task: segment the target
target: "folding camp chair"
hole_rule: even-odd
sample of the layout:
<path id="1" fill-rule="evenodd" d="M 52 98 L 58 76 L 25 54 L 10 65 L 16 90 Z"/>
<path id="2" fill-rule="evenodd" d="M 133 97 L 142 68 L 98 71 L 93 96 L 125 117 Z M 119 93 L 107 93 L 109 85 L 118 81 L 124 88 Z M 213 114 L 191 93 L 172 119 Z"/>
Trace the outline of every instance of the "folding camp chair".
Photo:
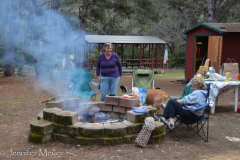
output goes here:
<path id="1" fill-rule="evenodd" d="M 182 118 L 181 116 L 177 115 L 176 118 L 175 126 L 173 130 L 172 131 L 174 134 L 174 139 L 177 141 L 184 137 L 189 133 L 192 132 L 199 136 L 200 137 L 206 142 L 208 142 L 208 138 L 209 124 L 209 111 L 207 115 L 203 114 L 197 121 L 189 121 Z M 208 96 L 209 98 L 210 83 L 205 85 L 207 85 L 207 91 L 208 91 L 206 96 L 207 98 L 207 102 L 204 104 L 198 107 L 195 111 L 204 108 L 209 107 L 209 101 Z M 180 130 L 181 127 L 179 126 L 186 126 L 188 130 L 184 130 L 184 133 L 180 135 L 182 136 L 177 136 L 176 133 L 181 133 Z M 187 110 L 189 109 L 185 108 L 183 108 Z"/>
<path id="2" fill-rule="evenodd" d="M 133 70 L 132 83 L 132 87 L 144 88 L 149 89 L 154 88 L 154 70 L 137 69 L 135 69 Z"/>
<path id="3" fill-rule="evenodd" d="M 77 96 L 82 99 L 85 99 L 94 101 L 96 97 L 98 90 L 95 93 L 94 89 L 93 91 L 90 85 L 92 85 L 98 88 L 99 89 L 100 84 L 92 81 L 92 74 L 89 70 L 82 68 L 78 68 L 73 71 L 71 75 L 71 82 L 73 82 L 69 84 L 69 90 L 71 90 L 72 94 L 76 95 Z"/>
<path id="4" fill-rule="evenodd" d="M 133 87 L 149 89 L 154 88 L 154 70 L 137 69 L 135 69 L 133 70 L 132 79 L 132 89 Z M 127 89 L 127 87 L 125 86 L 120 86 L 120 90 L 121 89 L 123 93 L 128 93 L 126 94 L 130 95 L 132 91 Z"/>
<path id="5" fill-rule="evenodd" d="M 170 98 L 175 99 L 181 99 L 185 96 L 190 95 L 188 94 L 192 93 L 193 89 L 192 91 L 192 86 L 190 83 L 188 86 L 187 84 L 184 88 L 182 95 L 178 96 L 179 97 L 174 96 L 170 96 Z"/>

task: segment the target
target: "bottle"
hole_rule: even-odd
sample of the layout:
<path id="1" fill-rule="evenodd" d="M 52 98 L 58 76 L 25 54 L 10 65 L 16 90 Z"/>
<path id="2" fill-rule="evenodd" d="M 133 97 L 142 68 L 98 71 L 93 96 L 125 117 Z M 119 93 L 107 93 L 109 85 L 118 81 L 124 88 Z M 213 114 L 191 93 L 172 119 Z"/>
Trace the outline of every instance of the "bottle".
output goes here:
<path id="1" fill-rule="evenodd" d="M 209 67 L 209 78 L 213 79 L 215 71 L 214 67 Z"/>
<path id="2" fill-rule="evenodd" d="M 226 72 L 225 77 L 225 82 L 229 82 L 230 80 L 230 72 Z"/>
<path id="3" fill-rule="evenodd" d="M 202 78 L 202 75 L 201 74 L 197 74 L 196 77 L 200 79 Z"/>

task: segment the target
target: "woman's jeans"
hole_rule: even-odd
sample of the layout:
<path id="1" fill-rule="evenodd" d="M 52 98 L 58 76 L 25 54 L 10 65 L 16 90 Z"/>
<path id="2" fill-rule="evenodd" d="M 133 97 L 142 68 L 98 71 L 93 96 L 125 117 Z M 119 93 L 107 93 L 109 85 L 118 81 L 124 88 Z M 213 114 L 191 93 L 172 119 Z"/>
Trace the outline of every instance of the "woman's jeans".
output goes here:
<path id="1" fill-rule="evenodd" d="M 111 96 L 115 96 L 117 93 L 117 89 L 119 84 L 120 78 L 121 77 L 116 78 L 108 77 L 101 77 L 101 81 L 100 88 L 101 96 L 100 100 L 103 101 L 105 101 L 105 96 L 109 94 L 107 93 L 111 92 L 110 93 L 109 95 Z"/>

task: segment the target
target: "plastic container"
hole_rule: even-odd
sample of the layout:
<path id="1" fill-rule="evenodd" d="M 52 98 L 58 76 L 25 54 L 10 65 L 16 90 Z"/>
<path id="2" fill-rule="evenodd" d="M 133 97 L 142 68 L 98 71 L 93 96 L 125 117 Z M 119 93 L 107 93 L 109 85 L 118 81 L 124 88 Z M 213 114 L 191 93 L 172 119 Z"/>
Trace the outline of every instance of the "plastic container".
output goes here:
<path id="1" fill-rule="evenodd" d="M 222 77 L 223 73 L 223 67 L 221 66 L 219 66 L 219 75 L 221 75 Z"/>
<path id="2" fill-rule="evenodd" d="M 209 67 L 209 78 L 214 79 L 214 75 L 215 71 L 214 67 Z"/>
<path id="3" fill-rule="evenodd" d="M 144 105 L 146 103 L 146 99 L 147 89 L 143 88 L 139 88 L 140 94 L 139 96 L 141 104 L 139 105 Z"/>
<path id="4" fill-rule="evenodd" d="M 197 74 L 196 77 L 200 79 L 201 77 L 202 79 L 202 75 L 201 74 Z"/>
<path id="5" fill-rule="evenodd" d="M 213 78 L 215 81 L 224 81 L 225 79 L 225 78 L 217 73 L 214 73 Z"/>
<path id="6" fill-rule="evenodd" d="M 140 96 L 140 92 L 138 88 L 136 87 L 132 87 L 132 96 L 140 97 L 138 96 Z"/>
<path id="7" fill-rule="evenodd" d="M 208 70 L 207 69 L 207 66 L 201 66 L 200 65 L 199 70 L 204 71 Z"/>
<path id="8" fill-rule="evenodd" d="M 229 82 L 230 80 L 230 72 L 226 72 L 225 77 L 225 82 Z"/>

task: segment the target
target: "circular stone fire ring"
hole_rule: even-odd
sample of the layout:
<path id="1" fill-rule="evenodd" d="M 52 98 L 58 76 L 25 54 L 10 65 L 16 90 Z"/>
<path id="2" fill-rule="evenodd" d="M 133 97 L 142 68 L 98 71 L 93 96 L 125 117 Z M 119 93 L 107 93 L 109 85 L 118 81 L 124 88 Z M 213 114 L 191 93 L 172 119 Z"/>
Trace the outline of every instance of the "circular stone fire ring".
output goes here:
<path id="1" fill-rule="evenodd" d="M 67 143 L 85 145 L 91 145 L 95 144 L 100 145 L 114 145 L 126 143 L 134 143 L 136 139 L 144 124 L 144 120 L 146 117 L 153 116 L 154 112 L 154 108 L 150 106 L 141 106 L 147 108 L 149 112 L 145 114 L 140 113 L 136 113 L 131 109 L 123 113 L 113 110 L 114 106 L 104 104 L 104 102 L 91 102 L 86 105 L 94 105 L 101 106 L 105 105 L 105 111 L 103 107 L 99 107 L 102 112 L 114 114 L 119 116 L 119 118 L 126 119 L 120 122 L 114 122 L 109 121 L 98 123 L 86 123 L 78 121 L 78 114 L 79 113 L 65 110 L 66 106 L 71 107 L 77 106 L 80 107 L 84 104 L 79 104 L 79 99 L 73 98 L 66 99 L 61 99 L 49 102 L 46 105 L 42 112 L 38 114 L 38 120 L 32 121 L 30 125 L 29 141 L 35 143 L 47 143 L 53 141 L 58 141 L 63 143 Z M 148 143 L 158 143 L 164 140 L 165 134 L 163 127 L 163 123 L 155 121 L 155 128 L 152 133 Z M 111 112 L 109 108 L 112 108 Z"/>

